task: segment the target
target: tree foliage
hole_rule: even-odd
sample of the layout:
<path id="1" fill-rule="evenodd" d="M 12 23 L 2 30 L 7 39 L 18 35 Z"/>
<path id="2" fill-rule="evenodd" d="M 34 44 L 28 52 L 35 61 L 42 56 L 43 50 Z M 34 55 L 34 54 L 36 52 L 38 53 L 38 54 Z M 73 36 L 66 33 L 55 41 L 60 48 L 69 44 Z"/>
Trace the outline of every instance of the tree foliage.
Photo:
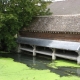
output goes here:
<path id="1" fill-rule="evenodd" d="M 20 29 L 26 26 L 28 26 L 34 16 L 45 15 L 46 13 L 46 15 L 50 14 L 49 9 L 46 8 L 47 4 L 47 3 L 41 0 L 0 0 L 0 50 L 9 51 L 10 51 L 14 49 L 16 45 L 15 39 L 14 35 L 15 37 L 15 33 L 16 35 Z"/>

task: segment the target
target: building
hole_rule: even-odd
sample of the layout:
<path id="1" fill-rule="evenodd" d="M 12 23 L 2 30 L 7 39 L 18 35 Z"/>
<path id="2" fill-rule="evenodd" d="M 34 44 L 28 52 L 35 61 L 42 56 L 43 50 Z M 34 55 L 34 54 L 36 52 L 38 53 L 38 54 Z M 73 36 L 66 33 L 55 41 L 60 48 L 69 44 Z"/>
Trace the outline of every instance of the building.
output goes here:
<path id="1" fill-rule="evenodd" d="M 35 53 L 46 54 L 44 55 L 52 55 L 52 59 L 55 59 L 56 56 L 69 59 L 76 60 L 77 60 L 78 63 L 80 63 L 80 8 L 79 10 L 80 3 L 79 5 L 80 1 L 80 0 L 67 0 L 63 1 L 60 1 L 51 3 L 48 7 L 53 13 L 52 15 L 48 16 L 41 16 L 35 17 L 33 21 L 29 26 L 24 28 L 24 29 L 19 32 L 20 37 L 24 37 L 23 38 L 19 38 L 18 41 L 19 43 L 31 45 L 33 46 L 34 45 L 35 47 L 29 49 L 32 49 L 33 55 L 35 55 Z M 69 51 L 73 51 L 76 52 L 77 55 L 73 54 L 75 55 L 71 54 L 72 55 L 68 54 L 67 55 L 65 54 L 57 54 L 55 50 L 57 49 Z M 50 53 L 49 51 L 49 53 L 49 54 L 44 53 L 44 49 L 43 51 L 40 51 L 36 50 L 38 46 L 44 47 L 48 47 L 48 50 L 50 51 L 50 49 L 52 50 L 51 54 Z M 22 49 L 24 50 L 31 51 L 27 49 L 26 49 Z M 38 44 L 39 43 L 41 44 Z"/>

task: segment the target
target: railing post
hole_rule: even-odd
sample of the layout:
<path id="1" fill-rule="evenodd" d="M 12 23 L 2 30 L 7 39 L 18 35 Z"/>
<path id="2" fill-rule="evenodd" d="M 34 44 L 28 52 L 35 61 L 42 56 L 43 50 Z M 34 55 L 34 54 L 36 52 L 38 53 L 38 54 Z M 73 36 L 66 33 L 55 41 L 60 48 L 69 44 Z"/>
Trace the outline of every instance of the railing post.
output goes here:
<path id="1" fill-rule="evenodd" d="M 55 49 L 51 49 L 53 50 L 52 56 L 52 60 L 55 60 L 56 59 L 55 52 L 56 54 L 56 50 Z"/>
<path id="2" fill-rule="evenodd" d="M 36 56 L 36 46 L 33 46 L 33 56 Z"/>

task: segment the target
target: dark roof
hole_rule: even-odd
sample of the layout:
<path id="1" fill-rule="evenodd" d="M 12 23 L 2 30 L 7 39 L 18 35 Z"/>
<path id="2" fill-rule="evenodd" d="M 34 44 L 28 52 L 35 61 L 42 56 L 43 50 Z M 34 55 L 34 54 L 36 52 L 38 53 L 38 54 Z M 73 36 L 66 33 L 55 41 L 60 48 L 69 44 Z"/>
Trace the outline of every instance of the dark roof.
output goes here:
<path id="1" fill-rule="evenodd" d="M 40 17 L 36 17 L 29 26 L 30 27 L 27 27 L 23 30 L 37 31 L 53 31 L 56 32 L 54 31 L 65 32 L 80 32 L 80 15 L 75 15 L 71 16 L 67 15 L 68 16 L 64 15 L 66 16 L 50 16 Z"/>
<path id="2" fill-rule="evenodd" d="M 49 7 L 52 13 L 53 11 L 53 15 L 65 15 L 69 14 L 67 15 L 72 14 L 80 14 L 80 0 L 66 0 L 64 1 L 59 1 L 51 3 L 48 7 L 48 9 Z"/>

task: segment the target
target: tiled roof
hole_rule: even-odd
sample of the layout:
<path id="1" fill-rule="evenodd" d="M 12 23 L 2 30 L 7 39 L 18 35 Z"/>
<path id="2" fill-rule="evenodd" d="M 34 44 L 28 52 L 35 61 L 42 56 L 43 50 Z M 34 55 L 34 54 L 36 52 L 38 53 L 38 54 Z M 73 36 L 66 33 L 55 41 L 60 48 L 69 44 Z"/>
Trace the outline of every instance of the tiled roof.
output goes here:
<path id="1" fill-rule="evenodd" d="M 24 28 L 24 30 L 35 31 L 40 31 L 38 32 L 43 31 L 58 32 L 79 32 L 80 34 L 80 0 L 66 0 L 64 1 L 60 1 L 51 3 L 48 7 L 50 8 L 53 13 L 51 16 L 47 16 L 41 17 L 43 16 L 39 17 L 41 16 L 35 18 L 31 24 L 26 28 Z"/>
<path id="2" fill-rule="evenodd" d="M 67 15 L 63 16 L 50 16 L 40 17 L 36 17 L 33 21 L 28 27 L 24 28 L 24 30 L 37 31 L 52 31 L 55 32 L 55 31 L 59 32 L 57 31 L 62 32 L 80 32 L 80 15 L 75 15 L 69 16 L 71 15 Z"/>

